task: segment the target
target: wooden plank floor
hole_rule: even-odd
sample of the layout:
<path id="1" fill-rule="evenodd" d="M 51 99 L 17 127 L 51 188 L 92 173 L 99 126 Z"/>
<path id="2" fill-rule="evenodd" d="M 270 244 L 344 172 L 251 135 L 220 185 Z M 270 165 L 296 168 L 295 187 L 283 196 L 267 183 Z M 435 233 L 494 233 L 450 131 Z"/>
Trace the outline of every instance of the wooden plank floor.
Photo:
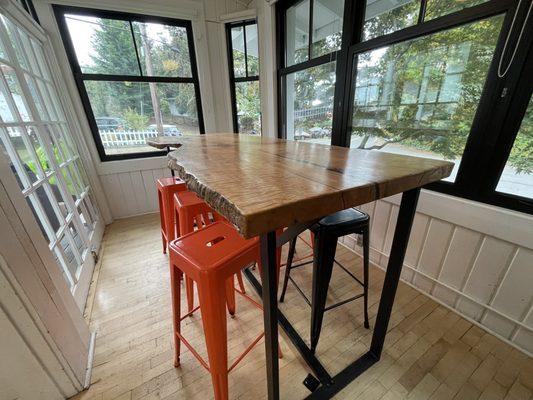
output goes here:
<path id="1" fill-rule="evenodd" d="M 101 263 L 96 271 L 86 312 L 92 329 L 97 333 L 92 386 L 74 399 L 209 399 L 213 397 L 209 375 L 182 345 L 181 368 L 173 368 L 168 260 L 162 253 L 158 215 L 147 215 L 117 221 L 108 227 L 105 235 Z M 533 399 L 533 360 L 406 285 L 400 284 L 382 360 L 339 394 L 338 399 L 515 399 Z M 368 348 L 372 333 L 362 327 L 362 302 L 355 302 L 326 313 L 318 354 L 330 371 L 336 373 Z M 262 341 L 230 375 L 230 398 L 235 399 L 265 399 L 264 349 Z M 236 318 L 228 320 L 230 361 L 261 331 L 262 319 L 259 311 L 238 297 Z M 308 372 L 282 334 L 280 341 L 284 357 L 280 362 L 281 395 L 282 399 L 302 399 L 308 392 L 301 383 Z M 281 307 L 303 336 L 307 337 L 309 322 L 309 308 L 289 284 L 285 303 Z M 331 301 L 337 301 L 358 288 L 340 269 L 335 268 L 330 291 Z M 183 334 L 206 356 L 199 314 L 184 321 Z M 370 313 L 372 326 L 376 313 L 383 276 L 381 269 L 371 266 Z M 357 273 L 361 273 L 361 259 L 339 245 L 338 259 Z M 294 278 L 309 288 L 310 269 L 304 267 L 294 271 Z M 305 246 L 299 246 L 297 256 L 307 253 Z"/>

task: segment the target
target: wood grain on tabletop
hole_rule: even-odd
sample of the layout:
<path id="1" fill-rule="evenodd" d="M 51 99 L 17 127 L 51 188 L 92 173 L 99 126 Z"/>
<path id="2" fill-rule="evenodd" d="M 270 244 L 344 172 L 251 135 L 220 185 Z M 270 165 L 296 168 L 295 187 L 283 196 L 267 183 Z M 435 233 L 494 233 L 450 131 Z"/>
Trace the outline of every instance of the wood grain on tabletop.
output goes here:
<path id="1" fill-rule="evenodd" d="M 169 167 L 176 170 L 179 177 L 187 182 L 189 189 L 195 191 L 212 207 L 234 223 L 245 237 L 251 237 L 296 223 L 309 221 L 349 207 L 356 206 L 422 186 L 449 176 L 453 167 L 453 163 L 445 161 L 317 144 L 227 133 L 180 137 L 181 147 L 169 154 Z"/>

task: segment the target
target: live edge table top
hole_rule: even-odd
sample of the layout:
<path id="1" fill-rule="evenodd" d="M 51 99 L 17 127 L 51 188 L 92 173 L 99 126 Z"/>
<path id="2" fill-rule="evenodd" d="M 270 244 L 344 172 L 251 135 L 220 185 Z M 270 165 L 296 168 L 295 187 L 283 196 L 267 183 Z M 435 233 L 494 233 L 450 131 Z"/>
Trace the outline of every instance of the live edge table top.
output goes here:
<path id="1" fill-rule="evenodd" d="M 169 153 L 169 167 L 175 170 L 180 178 L 186 181 L 188 188 L 199 194 L 210 206 L 236 225 L 244 237 L 249 238 L 280 228 L 316 219 L 347 208 L 356 206 L 422 186 L 449 176 L 453 167 L 452 162 L 371 151 L 253 136 L 221 133 L 179 137 L 181 147 Z"/>

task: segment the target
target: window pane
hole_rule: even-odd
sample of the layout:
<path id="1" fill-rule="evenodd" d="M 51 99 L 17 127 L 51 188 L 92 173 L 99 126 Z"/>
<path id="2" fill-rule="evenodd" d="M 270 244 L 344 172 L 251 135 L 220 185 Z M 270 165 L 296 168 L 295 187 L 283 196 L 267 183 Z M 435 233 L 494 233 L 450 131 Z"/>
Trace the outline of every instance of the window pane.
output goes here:
<path id="1" fill-rule="evenodd" d="M 498 184 L 496 191 L 532 198 L 533 198 L 533 98 L 531 98 L 519 131 L 514 143 L 512 150 Z"/>
<path id="2" fill-rule="evenodd" d="M 426 8 L 425 20 L 429 20 L 454 12 L 486 2 L 488 0 L 428 0 Z"/>
<path id="3" fill-rule="evenodd" d="M 313 33 L 312 56 L 313 58 L 339 50 L 341 46 L 344 0 L 315 0 L 313 4 Z"/>
<path id="4" fill-rule="evenodd" d="M 251 81 L 249 82 L 236 82 L 235 85 L 237 109 L 238 129 L 239 133 L 254 134 L 261 134 L 261 117 L 260 102 L 259 81 Z"/>
<path id="5" fill-rule="evenodd" d="M 287 75 L 285 79 L 286 89 L 286 101 L 287 105 L 286 114 L 287 139 L 301 140 L 326 144 L 330 144 L 331 140 L 332 114 L 335 83 L 335 62 L 329 63 Z"/>
<path id="6" fill-rule="evenodd" d="M 259 76 L 259 66 L 258 43 L 258 38 L 257 27 L 256 23 L 251 25 L 245 25 L 246 33 L 246 45 L 248 69 L 248 76 Z"/>
<path id="7" fill-rule="evenodd" d="M 365 15 L 365 21 L 363 29 L 363 40 L 367 40 L 397 31 L 413 25 L 417 23 L 420 7 L 420 0 L 401 0 L 397 1 L 379 0 L 367 0 Z"/>
<path id="8" fill-rule="evenodd" d="M 154 23 L 132 22 L 141 63 L 143 74 L 147 76 L 167 76 L 192 77 L 190 62 L 187 33 L 186 28 L 182 27 L 165 25 Z"/>
<path id="9" fill-rule="evenodd" d="M 76 15 L 65 15 L 65 19 L 78 62 L 83 73 L 117 74 L 124 75 L 140 75 L 133 39 L 128 21 L 105 19 Z"/>
<path id="10" fill-rule="evenodd" d="M 233 61 L 234 77 L 246 77 L 246 65 L 244 47 L 244 31 L 242 26 L 231 28 L 232 46 Z"/>
<path id="11" fill-rule="evenodd" d="M 388 152 L 452 160 L 457 165 L 448 180 L 453 181 L 467 140 L 497 40 L 503 17 L 497 16 L 425 37 L 360 54 L 358 58 L 353 108 L 351 147 L 363 149 L 375 149 Z"/>
<path id="12" fill-rule="evenodd" d="M 289 66 L 308 60 L 309 30 L 309 0 L 304 0 L 286 10 L 286 65 Z"/>
<path id="13" fill-rule="evenodd" d="M 85 85 L 96 122 L 106 153 L 111 154 L 156 151 L 153 147 L 147 146 L 145 142 L 147 138 L 158 136 L 178 136 L 199 133 L 198 121 L 194 85 L 186 83 L 142 83 L 98 81 L 85 81 Z"/>

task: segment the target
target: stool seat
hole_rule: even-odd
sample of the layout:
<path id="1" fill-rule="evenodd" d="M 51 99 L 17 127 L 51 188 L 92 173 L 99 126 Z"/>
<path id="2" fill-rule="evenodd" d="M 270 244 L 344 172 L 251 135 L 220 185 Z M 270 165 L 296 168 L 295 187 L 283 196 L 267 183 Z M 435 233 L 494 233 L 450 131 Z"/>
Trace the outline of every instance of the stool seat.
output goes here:
<path id="1" fill-rule="evenodd" d="M 219 214 L 210 208 L 208 204 L 195 193 L 191 191 L 179 192 L 174 195 L 174 203 L 176 219 L 179 221 L 179 232 L 183 236 L 195 231 L 195 229 L 202 230 L 210 226 L 213 222 L 220 221 L 225 221 Z M 207 265 L 208 263 L 205 257 L 218 257 L 222 254 L 215 254 L 211 251 L 205 251 L 206 245 L 196 242 L 185 245 L 191 250 L 200 249 L 201 254 L 196 254 L 200 256 L 195 265 Z M 189 275 L 197 273 L 191 271 L 185 272 L 186 277 L 187 299 L 189 312 L 192 312 L 194 308 L 194 282 Z M 245 288 L 240 269 L 237 273 L 237 278 L 241 291 L 245 294 Z M 214 232 L 212 227 L 208 232 L 203 232 L 198 236 L 203 240 Z M 217 251 L 222 246 L 228 252 L 228 239 L 220 246 L 216 246 Z M 233 315 L 236 309 L 228 302 L 228 311 Z M 239 239 L 234 241 L 235 245 L 240 245 L 244 239 L 238 235 Z M 217 233 L 223 237 L 228 237 L 221 234 L 222 227 L 217 226 Z M 230 234 L 234 233 L 235 229 L 230 225 L 231 229 L 229 229 Z"/>
<path id="2" fill-rule="evenodd" d="M 194 278 L 197 273 L 210 272 L 228 264 L 228 260 L 236 260 L 244 253 L 248 255 L 248 259 L 250 263 L 255 261 L 257 256 L 257 241 L 254 239 L 244 239 L 232 225 L 224 221 L 217 221 L 200 230 L 185 235 L 169 244 L 172 250 L 180 253 L 182 257 L 187 258 L 187 264 L 183 271 L 185 274 Z M 228 276 L 237 271 L 225 271 Z M 244 263 L 239 270 L 246 266 Z"/>
<path id="3" fill-rule="evenodd" d="M 368 221 L 369 217 L 367 214 L 352 208 L 348 208 L 350 209 L 343 210 L 327 216 L 318 221 L 317 224 L 323 227 L 327 227 L 334 226 L 339 227 L 347 225 L 356 224 Z"/>
<path id="4" fill-rule="evenodd" d="M 157 181 L 158 186 L 163 187 L 170 186 L 178 184 L 182 185 L 186 185 L 185 182 L 178 178 L 174 177 L 166 177 L 162 178 L 159 178 Z"/>
<path id="5" fill-rule="evenodd" d="M 187 191 L 183 192 L 179 192 L 175 194 L 174 198 L 176 203 L 181 207 L 199 205 L 205 204 L 204 200 L 203 200 L 194 192 L 190 191 Z"/>

